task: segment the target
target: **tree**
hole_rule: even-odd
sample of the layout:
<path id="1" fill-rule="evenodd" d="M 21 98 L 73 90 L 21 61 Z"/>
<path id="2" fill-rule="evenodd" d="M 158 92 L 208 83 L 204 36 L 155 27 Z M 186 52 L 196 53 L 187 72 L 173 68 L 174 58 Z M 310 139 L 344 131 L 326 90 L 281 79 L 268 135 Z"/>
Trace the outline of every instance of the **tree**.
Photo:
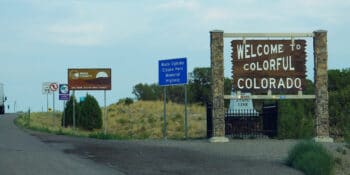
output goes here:
<path id="1" fill-rule="evenodd" d="M 79 103 L 79 112 L 78 125 L 85 129 L 90 130 L 94 129 L 98 129 L 102 127 L 102 113 L 99 105 L 96 99 L 92 96 L 88 94 L 87 93 L 85 100 Z"/>
<path id="2" fill-rule="evenodd" d="M 310 138 L 314 136 L 314 104 L 313 100 L 302 99 L 304 100 L 279 100 L 278 103 L 279 108 L 278 121 L 278 136 L 281 138 Z M 310 80 L 306 80 L 306 85 L 304 90 L 304 94 L 314 94 L 314 83 Z"/>
<path id="3" fill-rule="evenodd" d="M 211 68 L 207 67 L 203 67 L 201 68 L 195 68 L 191 74 L 188 83 L 187 87 L 188 97 L 188 103 L 197 103 L 204 104 L 211 101 Z M 149 85 L 140 83 L 133 87 L 133 93 L 138 100 L 163 100 L 164 96 L 163 95 L 163 89 L 166 87 L 162 87 L 155 83 Z M 167 94 L 167 99 L 177 103 L 184 103 L 184 86 L 166 86 Z M 225 90 L 225 94 L 230 94 L 232 87 L 232 82 L 230 78 L 225 78 L 224 82 Z"/>
<path id="4" fill-rule="evenodd" d="M 211 101 L 211 68 L 206 67 L 203 67 L 199 68 L 194 68 L 191 78 L 189 82 L 190 86 L 190 102 L 198 102 L 204 104 L 207 102 Z"/>
<path id="5" fill-rule="evenodd" d="M 331 91 L 337 91 L 342 89 L 349 85 L 350 85 L 350 70 L 349 68 L 347 69 L 340 70 L 338 69 L 332 70 L 328 70 L 328 90 Z"/>
<path id="6" fill-rule="evenodd" d="M 133 87 L 133 92 L 132 92 L 136 97 L 139 100 L 155 100 L 159 99 L 160 93 L 161 92 L 160 87 L 159 87 L 155 84 L 151 84 L 151 85 L 139 83 Z"/>
<path id="7" fill-rule="evenodd" d="M 62 118 L 62 126 L 66 127 L 69 126 L 73 126 L 73 103 L 75 103 L 75 109 L 76 107 L 75 111 L 79 111 L 78 110 L 79 107 L 77 102 L 74 96 L 71 96 L 69 100 L 66 104 Z M 78 112 L 75 113 L 78 114 Z"/>

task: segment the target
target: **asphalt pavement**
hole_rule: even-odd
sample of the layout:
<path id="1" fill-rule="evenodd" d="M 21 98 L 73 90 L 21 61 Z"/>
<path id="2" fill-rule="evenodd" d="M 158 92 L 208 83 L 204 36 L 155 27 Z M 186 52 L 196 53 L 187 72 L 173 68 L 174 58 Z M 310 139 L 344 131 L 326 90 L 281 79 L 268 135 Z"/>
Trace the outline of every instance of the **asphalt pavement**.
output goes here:
<path id="1" fill-rule="evenodd" d="M 113 169 L 90 160 L 81 158 L 77 156 L 66 154 L 46 144 L 15 126 L 13 122 L 16 115 L 14 114 L 8 114 L 4 115 L 0 115 L 0 174 L 3 175 L 98 175 L 123 174 Z"/>
<path id="2" fill-rule="evenodd" d="M 56 135 L 20 129 L 13 124 L 15 115 L 10 115 L 0 116 L 0 174 L 9 175 L 15 174 L 52 175 L 64 175 L 71 174 L 78 175 L 103 174 L 152 175 L 210 175 L 214 174 L 265 175 L 300 175 L 302 173 L 285 165 L 282 161 L 286 158 L 288 150 L 297 142 L 264 139 L 248 140 L 232 140 L 228 143 L 209 143 L 206 139 L 198 140 L 126 140 L 122 141 L 114 140 L 103 140 Z"/>

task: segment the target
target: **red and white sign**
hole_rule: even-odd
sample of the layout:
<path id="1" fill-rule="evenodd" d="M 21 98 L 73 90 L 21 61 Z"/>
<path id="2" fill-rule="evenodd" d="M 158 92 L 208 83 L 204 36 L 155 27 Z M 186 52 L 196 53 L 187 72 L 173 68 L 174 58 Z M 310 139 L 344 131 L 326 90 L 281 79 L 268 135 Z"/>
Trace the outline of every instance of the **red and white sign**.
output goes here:
<path id="1" fill-rule="evenodd" d="M 54 92 L 55 91 L 58 89 L 58 83 L 51 83 L 50 86 L 50 90 Z"/>

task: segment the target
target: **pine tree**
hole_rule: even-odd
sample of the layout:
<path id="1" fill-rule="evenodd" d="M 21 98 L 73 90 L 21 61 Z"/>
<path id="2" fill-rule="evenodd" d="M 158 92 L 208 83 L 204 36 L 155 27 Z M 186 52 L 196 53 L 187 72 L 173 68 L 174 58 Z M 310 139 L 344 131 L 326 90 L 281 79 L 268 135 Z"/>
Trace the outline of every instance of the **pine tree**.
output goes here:
<path id="1" fill-rule="evenodd" d="M 81 102 L 79 106 L 79 110 L 78 125 L 83 128 L 89 130 L 102 128 L 102 113 L 98 103 L 96 99 L 92 96 L 88 94 L 87 95 L 84 101 Z"/>
<path id="2" fill-rule="evenodd" d="M 78 111 L 79 106 L 78 105 L 76 100 L 74 96 L 71 96 L 69 100 L 66 104 L 62 118 L 62 126 L 66 127 L 69 126 L 73 126 L 73 101 L 75 104 L 75 109 L 76 107 L 75 111 L 76 111 Z M 76 113 L 76 117 L 77 116 L 77 112 Z"/>

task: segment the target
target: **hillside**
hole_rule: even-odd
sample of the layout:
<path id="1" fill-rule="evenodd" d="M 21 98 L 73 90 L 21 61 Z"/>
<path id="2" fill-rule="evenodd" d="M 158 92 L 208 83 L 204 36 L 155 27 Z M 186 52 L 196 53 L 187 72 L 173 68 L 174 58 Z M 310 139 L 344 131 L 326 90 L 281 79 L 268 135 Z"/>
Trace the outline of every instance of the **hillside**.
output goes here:
<path id="1" fill-rule="evenodd" d="M 163 129 L 163 101 L 138 101 L 128 105 L 124 104 L 113 104 L 108 107 L 108 133 L 132 137 L 133 138 L 163 138 L 162 128 Z M 184 105 L 168 102 L 167 105 L 167 110 L 168 138 L 184 138 Z M 205 107 L 193 104 L 188 106 L 188 134 L 190 138 L 206 137 L 206 120 Z"/>

